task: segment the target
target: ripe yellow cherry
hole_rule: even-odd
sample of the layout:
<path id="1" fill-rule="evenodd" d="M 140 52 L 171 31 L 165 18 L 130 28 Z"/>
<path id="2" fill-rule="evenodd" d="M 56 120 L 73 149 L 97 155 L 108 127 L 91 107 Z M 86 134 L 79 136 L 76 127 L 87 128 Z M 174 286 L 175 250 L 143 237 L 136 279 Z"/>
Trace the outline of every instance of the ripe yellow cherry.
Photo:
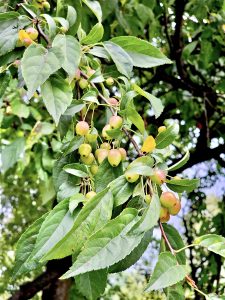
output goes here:
<path id="1" fill-rule="evenodd" d="M 82 144 L 81 144 L 78 150 L 78 151 L 81 156 L 81 157 L 86 158 L 89 156 L 92 150 L 92 147 L 88 144 L 84 144 L 86 143 Z"/>
<path id="2" fill-rule="evenodd" d="M 79 135 L 83 136 L 87 134 L 89 130 L 89 126 L 87 122 L 83 121 L 81 121 L 77 123 L 76 126 L 75 131 L 76 129 L 76 134 Z"/>
<path id="3" fill-rule="evenodd" d="M 111 166 L 115 167 L 118 166 L 121 161 L 122 157 L 120 151 L 117 149 L 111 149 L 109 152 L 108 156 L 108 160 Z"/>

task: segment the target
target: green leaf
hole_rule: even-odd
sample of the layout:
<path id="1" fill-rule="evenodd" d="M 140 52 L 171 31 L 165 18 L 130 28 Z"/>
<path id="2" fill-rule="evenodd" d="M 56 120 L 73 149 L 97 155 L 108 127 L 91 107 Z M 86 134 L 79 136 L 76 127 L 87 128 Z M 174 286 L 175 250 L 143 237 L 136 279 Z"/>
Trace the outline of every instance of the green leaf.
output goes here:
<path id="1" fill-rule="evenodd" d="M 73 225 L 74 221 L 74 217 L 70 214 L 69 207 L 69 199 L 65 199 L 67 200 L 62 201 L 57 205 L 53 209 L 48 215 L 45 219 L 41 227 L 37 237 L 35 246 L 28 260 L 28 262 L 32 261 L 37 262 L 51 249 L 69 232 Z"/>
<path id="2" fill-rule="evenodd" d="M 184 290 L 181 284 L 177 284 L 171 287 L 167 288 L 167 294 L 166 292 L 167 298 L 169 300 L 184 300 L 185 298 L 184 294 Z"/>
<path id="3" fill-rule="evenodd" d="M 63 69 L 67 72 L 70 77 L 74 77 L 79 65 L 81 57 L 81 48 L 79 43 L 73 36 L 67 35 L 58 34 L 53 41 L 53 47 L 54 47 L 60 50 L 63 57 L 62 64 Z"/>
<path id="4" fill-rule="evenodd" d="M 71 27 L 76 23 L 77 17 L 77 13 L 74 7 L 69 5 L 68 4 L 67 17 L 68 18 L 66 18 L 69 24 L 69 27 Z"/>
<path id="5" fill-rule="evenodd" d="M 168 146 L 177 138 L 179 131 L 179 126 L 178 124 L 174 124 L 174 125 L 169 126 L 166 130 L 158 134 L 156 138 L 156 148 L 161 149 L 162 149 Z"/>
<path id="6" fill-rule="evenodd" d="M 97 173 L 95 176 L 95 187 L 97 192 L 101 191 L 107 187 L 112 181 L 123 174 L 122 164 L 118 164 L 120 165 L 116 167 L 112 167 L 109 163 L 107 157 L 100 165 Z"/>
<path id="7" fill-rule="evenodd" d="M 170 171 L 174 171 L 180 168 L 186 164 L 190 157 L 190 154 L 188 150 L 185 155 L 184 154 L 183 158 L 173 165 L 168 168 L 167 170 Z"/>
<path id="8" fill-rule="evenodd" d="M 129 198 L 132 195 L 135 184 L 132 184 L 127 181 L 124 175 L 123 175 L 121 176 L 120 176 L 111 182 L 109 186 L 111 191 L 113 195 L 114 201 L 114 207 L 124 204 Z"/>
<path id="9" fill-rule="evenodd" d="M 20 26 L 20 20 L 19 16 L 21 16 L 16 12 L 8 12 L 4 13 L 0 13 L 0 56 L 1 56 L 7 53 L 15 48 L 17 40 L 18 40 L 18 33 Z"/>
<path id="10" fill-rule="evenodd" d="M 28 118 L 30 111 L 28 105 L 24 104 L 21 100 L 16 99 L 12 101 L 11 102 L 12 113 L 15 115 L 16 115 L 21 118 Z"/>
<path id="11" fill-rule="evenodd" d="M 134 173 L 145 176 L 151 176 L 153 173 L 153 169 L 152 169 L 154 162 L 154 160 L 149 156 L 144 156 L 136 159 L 131 163 L 128 166 L 126 172 L 126 174 L 132 174 Z"/>
<path id="12" fill-rule="evenodd" d="M 62 258 L 69 255 L 73 254 L 77 255 L 84 244 L 91 235 L 98 230 L 105 224 L 110 220 L 112 212 L 113 202 L 113 198 L 111 193 L 109 189 L 105 189 L 94 197 L 83 207 L 76 219 L 72 228 L 63 239 L 50 250 L 43 258 L 43 260 L 55 259 Z"/>
<path id="13" fill-rule="evenodd" d="M 77 259 L 70 269 L 60 278 L 63 279 L 67 278 L 95 270 L 103 269 L 112 265 L 126 257 L 140 242 L 143 236 L 142 235 L 136 236 L 127 236 L 126 234 L 130 229 L 132 227 L 137 215 L 137 209 L 127 208 L 129 209 L 124 209 L 120 215 L 114 219 L 110 221 L 102 228 L 97 232 L 91 236 L 78 256 Z"/>
<path id="14" fill-rule="evenodd" d="M 119 72 L 129 78 L 131 77 L 133 67 L 133 63 L 129 55 L 119 46 L 111 42 L 104 42 L 103 44 L 105 48 L 111 57 L 117 68 Z"/>
<path id="15" fill-rule="evenodd" d="M 207 300 L 225 300 L 225 296 L 219 295 L 219 296 L 215 294 L 210 294 L 205 297 L 206 299 Z"/>
<path id="16" fill-rule="evenodd" d="M 36 268 L 37 266 L 36 264 L 32 263 L 27 263 L 27 261 L 34 248 L 37 236 L 42 224 L 47 216 L 49 214 L 47 213 L 42 216 L 42 217 L 38 219 L 31 225 L 28 228 L 20 237 L 17 243 L 16 247 L 15 260 L 15 264 L 13 270 L 13 278 L 28 272 L 29 271 Z"/>
<path id="17" fill-rule="evenodd" d="M 109 268 L 109 272 L 112 273 L 121 272 L 127 269 L 137 262 L 141 257 L 147 248 L 152 238 L 153 231 L 151 230 L 147 232 L 146 232 L 141 241 L 135 249 L 127 256 L 124 259 L 113 265 Z"/>
<path id="18" fill-rule="evenodd" d="M 112 42 L 120 46 L 121 47 L 128 53 L 132 60 L 134 66 L 144 68 L 149 68 L 161 65 L 166 64 L 172 63 L 172 61 L 167 58 L 161 51 L 146 41 L 133 36 L 118 36 L 120 37 L 115 37 L 111 39 Z"/>
<path id="19" fill-rule="evenodd" d="M 135 91 L 140 95 L 144 97 L 149 100 L 151 104 L 154 111 L 155 117 L 158 118 L 161 114 L 163 111 L 164 107 L 160 99 L 145 91 L 138 86 L 139 85 L 133 84 L 132 86 L 134 90 Z"/>
<path id="20" fill-rule="evenodd" d="M 189 192 L 193 191 L 195 189 L 199 186 L 199 179 L 183 179 L 177 180 L 174 179 L 166 181 L 168 188 L 176 192 L 180 193 L 184 191 Z"/>
<path id="21" fill-rule="evenodd" d="M 69 29 L 69 25 L 70 27 L 68 20 L 64 19 L 66 18 L 60 17 L 54 17 L 54 20 L 59 23 L 62 27 L 66 29 L 67 32 Z"/>
<path id="22" fill-rule="evenodd" d="M 107 282 L 107 269 L 102 270 L 94 271 L 79 275 L 75 277 L 76 286 L 79 291 L 83 295 L 89 300 L 95 300 L 99 298 L 100 295 L 104 293 Z"/>
<path id="23" fill-rule="evenodd" d="M 56 35 L 57 27 L 55 22 L 53 18 L 48 14 L 41 14 L 41 17 L 45 17 L 44 18 L 46 21 L 48 25 L 48 33 L 50 38 L 52 38 Z"/>
<path id="24" fill-rule="evenodd" d="M 154 227 L 157 223 L 159 219 L 161 205 L 160 204 L 159 198 L 157 194 L 153 194 L 152 197 L 150 204 L 145 210 L 141 218 L 131 229 L 129 233 L 129 234 L 133 235 L 137 235 L 148 231 Z"/>
<path id="25" fill-rule="evenodd" d="M 102 10 L 100 5 L 98 1 L 88 0 L 82 0 L 89 8 L 97 18 L 100 23 L 101 23 L 102 19 Z"/>
<path id="26" fill-rule="evenodd" d="M 132 124 L 134 124 L 142 134 L 144 134 L 145 128 L 144 122 L 142 118 L 135 108 L 134 108 L 130 105 L 128 105 L 124 111 L 126 116 L 128 120 L 132 122 Z"/>
<path id="27" fill-rule="evenodd" d="M 96 90 L 92 89 L 90 90 L 82 96 L 81 100 L 82 98 L 82 102 L 83 101 L 91 102 L 99 104 L 97 97 L 97 95 Z"/>
<path id="28" fill-rule="evenodd" d="M 185 265 L 178 265 L 177 262 L 176 258 L 169 252 L 162 252 L 159 256 L 159 258 L 152 275 L 148 284 L 147 283 L 146 291 L 148 291 L 159 290 L 173 285 L 183 280 L 188 273 L 189 272 L 189 268 Z"/>
<path id="29" fill-rule="evenodd" d="M 8 86 L 10 82 L 11 77 L 9 73 L 4 73 L 0 74 L 0 98 L 2 98 L 2 97 L 5 93 Z"/>
<path id="30" fill-rule="evenodd" d="M 206 234 L 208 235 L 204 235 L 195 239 L 194 244 L 204 247 L 206 247 L 208 250 L 220 255 L 221 256 L 225 258 L 225 238 L 221 236 L 214 234 Z"/>
<path id="31" fill-rule="evenodd" d="M 79 148 L 80 146 L 84 141 L 84 137 L 82 136 L 75 136 L 63 150 L 63 155 L 65 156 L 71 153 Z"/>
<path id="32" fill-rule="evenodd" d="M 78 112 L 82 110 L 85 107 L 85 103 L 82 101 L 77 100 L 73 100 L 71 104 L 66 110 L 64 114 L 64 115 L 68 115 L 73 116 Z"/>
<path id="33" fill-rule="evenodd" d="M 101 41 L 102 38 L 104 33 L 104 29 L 101 23 L 97 23 L 97 24 L 93 26 L 91 30 L 86 37 L 84 37 L 81 41 L 82 44 L 93 44 L 98 42 Z"/>
<path id="34" fill-rule="evenodd" d="M 87 177 L 89 176 L 88 171 L 88 170 L 87 166 L 82 164 L 77 163 L 73 163 L 71 164 L 65 165 L 63 169 L 66 172 L 70 174 L 74 175 L 78 177 Z"/>
<path id="35" fill-rule="evenodd" d="M 182 238 L 177 230 L 172 226 L 168 224 L 163 224 L 163 227 L 167 237 L 170 243 L 174 250 L 177 250 L 182 248 L 185 246 Z M 176 256 L 177 260 L 179 264 L 186 264 L 186 256 L 184 251 L 182 251 L 176 254 Z"/>
<path id="36" fill-rule="evenodd" d="M 22 158 L 25 148 L 25 139 L 23 138 L 17 138 L 10 144 L 5 146 L 2 151 L 1 156 L 2 167 L 2 171 L 5 172 L 10 168 L 21 158 Z"/>
<path id="37" fill-rule="evenodd" d="M 32 97 L 37 88 L 45 82 L 49 78 L 51 74 L 55 73 L 59 69 L 60 69 L 62 64 L 63 58 L 60 49 L 54 48 L 54 47 L 48 50 L 41 45 L 37 44 L 38 45 L 30 45 L 25 51 L 23 57 L 21 61 L 21 68 L 23 77 L 28 88 L 28 100 Z"/>
<path id="38" fill-rule="evenodd" d="M 93 55 L 98 57 L 103 58 L 109 61 L 110 60 L 110 56 L 108 52 L 105 49 L 105 48 L 98 46 L 93 47 L 92 49 L 90 49 L 89 53 Z"/>
<path id="39" fill-rule="evenodd" d="M 69 210 L 71 214 L 72 214 L 79 204 L 84 202 L 86 200 L 86 196 L 85 198 L 84 194 L 78 193 L 69 198 Z"/>
<path id="40" fill-rule="evenodd" d="M 49 113 L 53 118 L 56 124 L 57 125 L 58 125 L 61 115 L 65 112 L 67 108 L 70 104 L 72 100 L 72 93 L 71 89 L 69 85 L 65 80 L 58 76 L 51 76 L 41 87 L 41 91 L 44 103 Z"/>

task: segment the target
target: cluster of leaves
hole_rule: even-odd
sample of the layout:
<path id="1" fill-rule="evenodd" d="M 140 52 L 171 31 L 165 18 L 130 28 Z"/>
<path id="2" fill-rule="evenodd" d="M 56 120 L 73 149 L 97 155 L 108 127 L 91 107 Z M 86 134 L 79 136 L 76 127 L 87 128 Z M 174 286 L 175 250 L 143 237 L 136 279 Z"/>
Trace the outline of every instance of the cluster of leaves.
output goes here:
<path id="1" fill-rule="evenodd" d="M 18 128 L 18 137 L 1 149 L 2 169 L 5 174 L 17 163 L 16 167 L 20 175 L 24 176 L 33 162 L 43 186 L 42 190 L 44 203 L 56 197 L 57 203 L 51 211 L 44 214 L 31 225 L 20 238 L 17 245 L 16 258 L 13 277 L 18 277 L 44 265 L 48 260 L 61 258 L 72 255 L 73 263 L 70 269 L 61 278 L 75 277 L 76 286 L 87 299 L 95 299 L 104 292 L 108 273 L 121 272 L 136 262 L 145 250 L 152 236 L 152 230 L 159 222 L 162 233 L 162 248 L 154 271 L 146 287 L 147 291 L 164 289 L 169 299 L 183 299 L 182 281 L 186 278 L 193 287 L 198 289 L 188 276 L 189 271 L 184 253 L 177 250 L 185 247 L 178 232 L 173 227 L 161 224 L 160 219 L 160 194 L 168 189 L 176 193 L 190 192 L 198 186 L 198 180 L 192 180 L 169 177 L 167 173 L 181 168 L 189 159 L 189 152 L 174 166 L 168 166 L 168 148 L 178 136 L 178 124 L 169 124 L 158 133 L 155 129 L 147 133 L 143 119 L 136 109 L 135 97 L 140 97 L 150 104 L 153 113 L 157 119 L 164 109 L 160 100 L 140 87 L 135 79 L 135 68 L 151 68 L 171 62 L 163 53 L 148 42 L 132 36 L 118 36 L 103 42 L 102 10 L 98 1 L 83 0 L 82 4 L 78 1 L 75 7 L 69 5 L 63 6 L 60 1 L 54 16 L 42 13 L 43 6 L 36 5 L 20 4 L 18 12 L 7 12 L 0 15 L 1 41 L 0 47 L 1 63 L 1 94 L 5 100 L 1 110 L 3 134 L 10 136 L 9 126 Z M 101 162 L 97 156 L 89 164 L 80 158 L 81 146 L 88 142 L 92 150 L 97 150 L 102 142 L 106 138 L 108 145 L 114 149 L 131 142 L 126 160 L 113 164 L 107 155 Z M 213 234 L 197 238 L 194 244 L 202 246 L 213 252 L 224 256 L 224 237 Z M 79 13 L 82 5 L 97 17 L 97 22 L 87 34 L 80 24 Z M 90 124 L 88 134 L 97 136 L 95 140 L 88 141 L 87 133 L 75 132 L 74 128 L 81 120 Z M 109 128 L 99 134 L 112 115 L 122 116 L 122 124 L 116 128 Z M 21 90 L 15 92 L 14 97 L 10 96 L 10 86 L 6 89 L 9 83 L 20 86 Z M 35 37 L 29 36 L 29 26 L 35 26 Z M 166 177 L 161 180 L 155 176 L 159 169 Z M 87 200 L 87 194 L 91 190 L 97 194 L 92 198 Z M 97 166 L 97 172 L 91 172 L 92 163 Z M 112 95 L 116 97 L 116 104 L 109 101 Z M 88 283 L 94 288 L 89 290 L 84 288 Z M 150 195 L 151 199 L 146 202 L 146 195 Z M 44 105 L 47 111 L 39 109 Z M 129 179 L 135 175 L 136 180 Z M 66 11 L 66 16 L 61 12 Z"/>

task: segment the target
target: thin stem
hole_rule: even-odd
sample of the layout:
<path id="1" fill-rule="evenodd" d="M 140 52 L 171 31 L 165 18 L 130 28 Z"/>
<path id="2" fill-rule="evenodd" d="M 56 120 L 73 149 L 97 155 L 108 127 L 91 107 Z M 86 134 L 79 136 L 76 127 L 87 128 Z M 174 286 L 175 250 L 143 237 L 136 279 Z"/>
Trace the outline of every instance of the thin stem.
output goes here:
<path id="1" fill-rule="evenodd" d="M 163 237 L 170 251 L 175 257 L 175 254 L 176 256 L 175 251 L 171 245 L 166 235 L 163 227 L 161 222 L 159 220 L 159 226 Z"/>
<path id="2" fill-rule="evenodd" d="M 179 253 L 188 248 L 196 246 L 195 244 L 192 244 L 188 245 L 180 249 L 176 250 L 175 251 L 176 254 Z"/>

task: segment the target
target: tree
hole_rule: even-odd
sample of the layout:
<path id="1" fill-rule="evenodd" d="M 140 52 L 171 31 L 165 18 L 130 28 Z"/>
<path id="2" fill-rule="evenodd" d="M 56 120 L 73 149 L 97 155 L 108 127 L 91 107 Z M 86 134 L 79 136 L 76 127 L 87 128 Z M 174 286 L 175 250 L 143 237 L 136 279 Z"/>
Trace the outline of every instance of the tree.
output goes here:
<path id="1" fill-rule="evenodd" d="M 2 100 L 1 116 L 3 143 L 1 154 L 3 187 L 6 207 L 11 192 L 11 200 L 20 204 L 18 210 L 14 205 L 15 217 L 22 219 L 30 202 L 28 197 L 23 205 L 20 200 L 18 187 L 28 185 L 30 193 L 37 196 L 42 203 L 33 201 L 38 209 L 31 218 L 26 217 L 24 221 L 33 222 L 20 237 L 17 246 L 13 274 L 13 278 L 22 280 L 27 276 L 37 277 L 32 281 L 21 285 L 19 290 L 12 294 L 11 299 L 28 299 L 43 290 L 43 299 L 66 299 L 70 285 L 75 286 L 88 299 L 97 299 L 104 291 L 108 273 L 122 271 L 137 261 L 151 240 L 153 227 L 159 226 L 162 236 L 160 255 L 146 287 L 148 291 L 163 289 L 169 299 L 183 299 L 185 285 L 189 284 L 195 291 L 209 299 L 214 298 L 205 294 L 215 292 L 221 295 L 224 288 L 219 288 L 220 274 L 213 277 L 212 285 L 204 290 L 206 280 L 200 279 L 203 292 L 199 289 L 196 266 L 192 260 L 193 250 L 190 251 L 191 265 L 191 275 L 186 263 L 185 249 L 197 245 L 212 252 L 211 258 L 216 260 L 216 268 L 221 269 L 221 256 L 224 257 L 224 218 L 221 210 L 210 223 L 206 218 L 203 223 L 211 226 L 213 235 L 204 230 L 196 237 L 192 225 L 196 217 L 188 221 L 184 218 L 187 240 L 185 245 L 176 228 L 166 224 L 171 215 L 176 215 L 180 209 L 180 193 L 187 191 L 194 200 L 199 183 L 199 179 L 182 179 L 175 174 L 200 162 L 216 159 L 219 167 L 224 167 L 222 131 L 224 126 L 223 107 L 223 25 L 221 20 L 223 5 L 212 1 L 172 1 L 168 4 L 155 1 L 81 1 L 71 1 L 15 3 L 11 1 L 0 16 L 1 94 Z M 194 202 L 192 209 L 199 212 L 202 207 Z M 8 190 L 12 184 L 17 185 L 14 192 Z M 203 256 L 200 250 L 196 255 L 200 261 Z M 219 142 L 216 147 L 212 147 L 212 140 Z M 213 49 L 209 41 L 209 36 L 213 42 Z M 189 131 L 193 138 L 191 145 Z M 24 232 L 25 226 L 19 226 Z"/>

